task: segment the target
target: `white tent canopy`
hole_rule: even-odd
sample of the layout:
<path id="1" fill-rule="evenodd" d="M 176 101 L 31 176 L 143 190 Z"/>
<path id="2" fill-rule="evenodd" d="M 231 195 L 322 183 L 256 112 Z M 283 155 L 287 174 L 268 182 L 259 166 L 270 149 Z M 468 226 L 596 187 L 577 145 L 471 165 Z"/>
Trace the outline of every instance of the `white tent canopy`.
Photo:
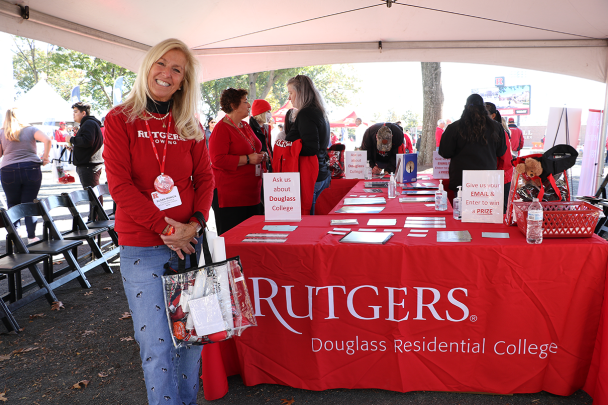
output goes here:
<path id="1" fill-rule="evenodd" d="M 400 1 L 387 8 L 386 0 L 289 0 L 280 2 L 275 0 L 183 0 L 173 3 L 155 0 L 98 1 L 86 0 L 75 3 L 71 0 L 0 0 L 0 30 L 52 43 L 99 57 L 136 71 L 143 55 L 150 46 L 169 37 L 182 39 L 193 49 L 202 63 L 204 80 L 273 69 L 321 64 L 388 61 L 434 61 L 479 63 L 518 67 L 565 74 L 605 82 L 608 74 L 608 0 L 512 0 L 501 6 L 475 0 L 412 0 L 407 5 Z M 29 19 L 23 19 L 17 3 L 29 7 Z"/>
<path id="2" fill-rule="evenodd" d="M 73 117 L 71 105 L 66 101 L 44 80 L 40 80 L 32 89 L 17 100 L 15 106 L 19 108 L 20 114 L 24 121 L 31 124 L 51 122 L 63 122 L 73 121 Z"/>

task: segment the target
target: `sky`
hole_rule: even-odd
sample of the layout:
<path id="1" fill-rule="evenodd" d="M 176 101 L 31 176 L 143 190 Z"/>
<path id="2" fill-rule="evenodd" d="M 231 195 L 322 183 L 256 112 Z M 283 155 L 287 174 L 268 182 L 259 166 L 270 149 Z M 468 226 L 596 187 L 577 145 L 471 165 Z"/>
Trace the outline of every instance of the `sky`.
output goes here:
<path id="1" fill-rule="evenodd" d="M 604 106 L 605 84 L 575 77 L 537 71 L 497 66 L 455 63 L 442 63 L 442 86 L 444 94 L 444 118 L 459 119 L 466 100 L 474 88 L 493 87 L 495 77 L 505 77 L 505 85 L 531 85 L 531 115 L 521 117 L 520 125 L 547 125 L 550 107 L 571 107 L 583 109 L 583 124 L 586 124 L 587 110 L 592 109 L 602 110 Z M 418 112 L 422 117 L 422 87 L 420 62 L 389 62 L 387 63 L 376 63 L 354 64 L 355 73 L 361 78 L 361 90 L 357 95 L 357 103 L 352 106 L 335 110 L 330 116 L 332 120 L 342 118 L 354 110 L 364 121 L 372 118 L 377 111 L 383 114 L 391 108 L 400 114 L 408 110 Z"/>

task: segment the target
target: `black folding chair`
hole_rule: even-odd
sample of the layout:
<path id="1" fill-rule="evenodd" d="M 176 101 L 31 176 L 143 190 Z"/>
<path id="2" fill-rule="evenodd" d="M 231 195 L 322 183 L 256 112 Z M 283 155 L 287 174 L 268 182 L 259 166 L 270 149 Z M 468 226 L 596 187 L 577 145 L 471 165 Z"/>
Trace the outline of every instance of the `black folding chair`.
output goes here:
<path id="1" fill-rule="evenodd" d="M 40 262 L 44 262 L 48 259 L 48 255 L 44 254 L 30 254 L 17 232 L 13 224 L 6 215 L 6 211 L 2 210 L 0 214 L 0 227 L 7 228 L 6 253 L 0 256 L 0 274 L 5 275 L 8 280 L 9 286 L 9 292 L 0 298 L 0 306 L 2 321 L 9 331 L 13 330 L 18 333 L 20 328 L 11 312 L 26 305 L 44 295 L 50 304 L 58 300 L 52 289 L 43 276 L 36 264 Z M 35 281 L 22 287 L 21 273 L 25 268 L 29 270 Z M 37 284 L 40 289 L 23 297 L 23 292 Z M 14 253 L 13 244 L 17 245 L 16 249 L 26 253 Z M 5 301 L 9 302 L 8 307 Z"/>
<path id="2" fill-rule="evenodd" d="M 98 190 L 93 191 L 90 187 L 85 190 L 77 190 L 69 193 L 69 197 L 74 205 L 84 204 L 85 203 L 89 204 L 89 221 L 85 223 L 86 227 L 89 229 L 100 229 L 102 228 L 106 230 L 112 241 L 105 244 L 101 244 L 100 236 L 98 236 L 98 243 L 102 251 L 112 244 L 115 246 L 109 250 L 104 252 L 104 254 L 109 261 L 118 256 L 120 252 L 118 242 L 118 236 L 114 228 L 114 220 L 110 220 L 103 207 L 95 194 Z M 97 220 L 92 220 L 92 218 L 97 218 Z"/>
<path id="3" fill-rule="evenodd" d="M 82 271 L 85 272 L 100 265 L 104 271 L 108 273 L 113 273 L 105 257 L 96 241 L 96 236 L 100 235 L 108 229 L 106 228 L 88 229 L 78 211 L 70 199 L 69 195 L 62 195 L 60 196 L 50 196 L 44 199 L 35 201 L 42 205 L 44 221 L 54 239 L 73 240 L 79 241 L 83 240 L 86 241 L 90 248 L 92 257 L 92 261 L 81 267 Z M 72 216 L 72 231 L 54 234 L 56 227 L 51 225 L 55 222 L 50 212 L 58 208 L 67 208 Z M 77 246 L 73 251 L 74 256 L 79 260 L 88 255 L 78 257 Z"/>
<path id="4" fill-rule="evenodd" d="M 44 262 L 44 274 L 46 279 L 52 288 L 56 288 L 76 278 L 83 288 L 90 288 L 91 286 L 80 266 L 78 262 L 72 253 L 72 249 L 83 244 L 83 241 L 73 241 L 63 240 L 59 237 L 60 233 L 54 223 L 45 221 L 43 232 L 43 239 L 27 246 L 25 250 L 20 246 L 24 243 L 14 245 L 18 253 L 26 253 L 45 254 L 49 255 L 49 259 Z M 41 204 L 37 203 L 23 203 L 6 210 L 6 215 L 9 221 L 14 222 L 26 216 L 38 216 L 43 217 L 44 210 Z M 68 265 L 61 269 L 54 271 L 53 266 L 53 256 L 62 255 L 65 259 Z M 9 233 L 14 232 L 14 228 L 6 228 Z M 11 233 L 15 238 L 19 238 L 18 233 Z M 55 280 L 55 278 L 66 274 L 64 276 Z"/>

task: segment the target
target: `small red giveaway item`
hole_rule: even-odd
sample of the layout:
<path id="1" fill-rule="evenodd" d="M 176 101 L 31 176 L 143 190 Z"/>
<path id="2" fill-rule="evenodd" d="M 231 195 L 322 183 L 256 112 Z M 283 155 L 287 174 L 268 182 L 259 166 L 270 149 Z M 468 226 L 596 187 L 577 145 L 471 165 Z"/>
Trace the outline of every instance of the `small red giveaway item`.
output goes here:
<path id="1" fill-rule="evenodd" d="M 184 339 L 186 335 L 186 331 L 184 323 L 180 321 L 177 321 L 173 323 L 173 331 L 175 338 L 182 340 Z"/>

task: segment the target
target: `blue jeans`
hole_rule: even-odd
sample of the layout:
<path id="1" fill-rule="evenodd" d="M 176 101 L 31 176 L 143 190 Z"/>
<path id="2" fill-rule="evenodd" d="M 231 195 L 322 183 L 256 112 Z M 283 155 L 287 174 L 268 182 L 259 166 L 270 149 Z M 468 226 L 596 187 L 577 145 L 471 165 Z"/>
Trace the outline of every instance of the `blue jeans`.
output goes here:
<path id="1" fill-rule="evenodd" d="M 166 314 L 162 276 L 165 272 L 164 264 L 169 263 L 172 268 L 177 269 L 177 255 L 165 245 L 145 247 L 120 246 L 121 271 L 125 293 L 128 300 L 135 332 L 135 338 L 139 345 L 149 404 L 178 405 L 196 405 L 200 374 L 202 346 L 187 346 L 176 349 L 173 344 L 169 328 L 169 321 Z M 188 256 L 186 260 L 186 268 L 192 267 Z M 198 254 L 200 251 L 200 241 L 196 248 Z"/>
<path id="2" fill-rule="evenodd" d="M 36 199 L 41 186 L 42 176 L 40 163 L 30 162 L 25 162 L 8 165 L 0 169 L 0 180 L 6 196 L 8 208 L 27 202 L 32 202 Z M 25 217 L 25 222 L 28 235 L 28 238 L 35 238 L 35 223 L 32 217 Z"/>
<path id="3" fill-rule="evenodd" d="M 316 182 L 314 188 L 313 201 L 311 211 L 311 215 L 314 215 L 315 211 L 315 207 L 316 201 L 321 192 L 330 186 L 331 180 L 331 175 L 327 175 L 329 176 L 324 180 Z"/>

